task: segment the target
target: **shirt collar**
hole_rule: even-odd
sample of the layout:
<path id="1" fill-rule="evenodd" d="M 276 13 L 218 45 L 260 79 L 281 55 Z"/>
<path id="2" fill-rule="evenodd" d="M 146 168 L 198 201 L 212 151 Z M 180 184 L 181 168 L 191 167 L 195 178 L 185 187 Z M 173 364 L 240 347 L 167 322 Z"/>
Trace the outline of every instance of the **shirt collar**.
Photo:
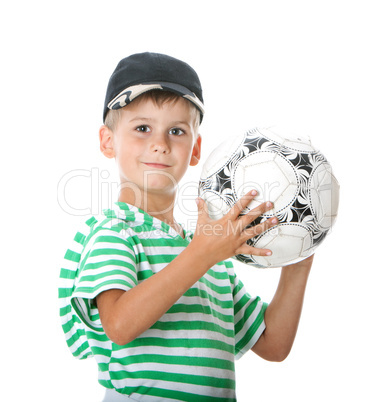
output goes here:
<path id="1" fill-rule="evenodd" d="M 114 216 L 118 218 L 127 222 L 132 222 L 134 226 L 144 226 L 148 230 L 152 229 L 159 230 L 164 233 L 171 237 L 175 238 L 178 236 L 181 240 L 182 238 L 171 226 L 157 218 L 153 217 L 149 214 L 143 210 L 137 207 L 127 203 L 123 202 L 116 202 L 113 207 L 112 211 Z M 190 232 L 185 230 L 183 226 L 180 224 L 183 230 L 185 240 L 190 241 L 194 235 Z M 106 211 L 106 216 L 108 216 Z"/>

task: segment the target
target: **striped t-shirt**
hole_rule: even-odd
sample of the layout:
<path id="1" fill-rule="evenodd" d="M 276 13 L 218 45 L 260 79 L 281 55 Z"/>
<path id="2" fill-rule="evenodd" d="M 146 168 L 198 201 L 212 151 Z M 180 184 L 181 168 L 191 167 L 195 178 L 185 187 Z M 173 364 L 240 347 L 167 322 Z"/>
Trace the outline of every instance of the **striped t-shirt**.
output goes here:
<path id="1" fill-rule="evenodd" d="M 61 320 L 67 343 L 73 354 L 79 358 L 93 356 L 98 364 L 100 383 L 107 388 L 114 389 L 139 401 L 235 401 L 234 360 L 240 357 L 254 345 L 265 328 L 264 317 L 266 306 L 258 297 L 251 297 L 236 276 L 231 261 L 217 263 L 173 305 L 164 316 L 135 340 L 122 347 L 114 343 L 104 334 L 95 300 L 97 294 L 110 289 L 120 289 L 127 291 L 162 269 L 174 259 L 191 242 L 191 235 L 185 232 L 185 240 L 168 225 L 133 206 L 119 202 L 112 209 L 104 211 L 104 216 L 100 218 L 92 217 L 85 222 L 84 228 L 77 233 L 72 246 L 66 253 L 60 275 L 61 281 L 59 291 Z"/>

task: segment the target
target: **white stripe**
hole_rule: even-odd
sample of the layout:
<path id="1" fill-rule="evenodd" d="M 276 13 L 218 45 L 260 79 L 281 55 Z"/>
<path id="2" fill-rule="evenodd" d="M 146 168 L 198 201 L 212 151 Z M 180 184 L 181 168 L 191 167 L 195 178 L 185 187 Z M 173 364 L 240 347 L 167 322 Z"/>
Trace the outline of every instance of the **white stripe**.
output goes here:
<path id="1" fill-rule="evenodd" d="M 134 254 L 132 249 L 130 248 L 125 244 L 123 244 L 123 240 L 126 241 L 122 236 L 110 236 L 108 237 L 113 237 L 116 239 L 121 239 L 121 241 L 119 242 L 108 242 L 100 241 L 95 243 L 94 245 L 94 249 L 96 250 L 101 249 L 106 249 L 104 248 L 115 250 L 117 249 L 126 251 L 131 254 Z M 101 230 L 98 234 L 98 235 L 94 236 L 93 241 L 95 241 L 100 237 L 106 237 L 109 235 L 107 234 L 101 234 Z"/>
<path id="2" fill-rule="evenodd" d="M 196 349 L 181 347 L 177 347 L 173 348 L 156 346 L 140 346 L 138 347 L 121 349 L 113 351 L 113 356 L 116 358 L 126 358 L 132 356 L 138 356 L 145 355 L 147 360 L 147 355 L 152 354 L 167 356 L 197 358 L 195 357 L 206 358 L 219 359 L 231 361 L 234 357 L 233 354 L 223 350 L 212 348 L 196 348 Z M 197 372 L 199 370 L 195 367 L 189 366 L 182 369 L 184 373 L 187 368 L 189 373 L 192 373 L 192 369 Z M 201 371 L 210 370 L 208 375 L 212 376 L 211 371 L 219 369 L 209 368 L 205 368 Z M 133 366 L 142 366 L 146 363 L 138 363 Z M 148 363 L 154 365 L 163 364 L 161 363 Z M 175 365 L 166 364 L 170 367 Z M 131 371 L 136 371 L 136 369 L 131 369 Z M 128 367 L 132 366 L 131 363 Z M 179 364 L 177 367 L 181 367 Z M 181 372 L 180 368 L 178 372 Z"/>
<path id="3" fill-rule="evenodd" d="M 128 276 L 124 268 L 113 264 L 103 267 L 107 269 L 95 269 L 87 271 L 84 271 L 84 277 L 87 276 L 102 275 L 102 277 L 93 281 L 85 280 L 77 281 L 76 286 L 76 292 L 78 287 L 88 287 L 92 288 L 101 286 L 108 281 L 114 280 L 118 282 L 123 282 L 127 285 L 126 290 L 128 290 L 137 285 L 136 276 L 132 271 L 128 271 Z M 111 274 L 109 273 L 116 269 L 119 271 L 125 271 L 121 273 Z"/>
<path id="4" fill-rule="evenodd" d="M 214 387 L 183 383 L 166 381 L 158 381 L 142 379 L 142 385 L 146 387 L 152 388 L 156 387 L 164 389 L 168 391 L 176 391 L 188 393 L 192 393 L 197 395 L 206 397 L 207 396 L 222 397 L 226 399 L 229 398 L 233 398 L 235 394 L 234 390 L 230 390 L 225 388 L 218 388 Z M 112 380 L 112 382 L 117 389 L 128 387 L 135 387 L 139 386 L 139 379 L 127 379 L 125 380 Z M 159 399 L 154 398 L 155 401 Z"/>
<path id="5" fill-rule="evenodd" d="M 193 366 L 173 365 L 157 363 L 152 363 L 132 364 L 127 366 L 116 363 L 110 363 L 110 371 L 114 372 L 117 371 L 122 371 L 124 370 L 129 373 L 135 373 L 139 371 L 146 371 L 166 373 L 175 374 L 194 375 L 207 376 L 212 378 L 232 380 L 236 379 L 234 371 L 216 368 L 202 367 L 200 374 L 197 366 Z"/>
<path id="6" fill-rule="evenodd" d="M 75 262 L 67 259 L 63 259 L 61 266 L 61 268 L 66 269 L 71 271 L 75 271 L 77 268 L 77 266 Z"/>
<path id="7" fill-rule="evenodd" d="M 142 248 L 147 255 L 155 256 L 158 255 L 163 255 L 170 256 L 172 253 L 172 247 L 170 246 L 166 246 L 160 245 L 158 246 L 146 246 L 142 247 Z M 175 247 L 174 248 L 175 252 L 177 252 L 177 254 L 181 253 L 185 248 L 180 245 L 181 246 Z"/>
<path id="8" fill-rule="evenodd" d="M 229 316 L 233 313 L 229 307 L 227 308 L 214 303 L 214 302 L 207 298 L 198 297 L 192 296 L 186 296 L 184 295 L 178 300 L 176 304 L 193 305 L 200 305 L 204 307 L 209 307 L 214 311 L 223 315 Z"/>
<path id="9" fill-rule="evenodd" d="M 200 339 L 203 337 L 199 335 L 199 330 L 173 330 L 167 331 L 156 329 L 150 328 L 141 335 L 140 334 L 139 338 L 145 337 L 149 337 L 171 339 Z M 222 334 L 208 331 L 207 336 L 208 339 L 219 340 L 229 345 L 234 345 L 235 343 L 233 338 L 230 338 Z"/>
<path id="10" fill-rule="evenodd" d="M 106 291 L 112 289 L 118 289 L 126 291 L 130 290 L 130 287 L 122 284 L 117 284 L 113 285 L 111 284 L 107 284 L 109 285 L 102 286 L 97 289 L 93 292 L 92 293 L 88 292 L 85 292 L 77 290 L 73 293 L 72 298 L 73 299 L 78 300 L 85 299 L 90 301 L 96 297 L 98 295 L 104 291 Z M 83 304 L 78 306 L 86 309 L 84 301 Z M 86 283 L 88 282 L 82 282 L 84 283 L 82 284 Z M 84 313 L 86 314 L 86 310 Z"/>
<path id="11" fill-rule="evenodd" d="M 204 323 L 206 328 L 206 324 L 213 324 L 217 325 L 225 330 L 234 331 L 234 322 L 226 322 L 212 315 L 200 313 L 169 313 L 160 318 L 159 322 L 166 323 L 171 322 L 169 323 L 180 322 L 199 321 Z M 218 330 L 215 331 L 219 332 Z"/>
<path id="12" fill-rule="evenodd" d="M 139 265 L 139 271 L 150 271 L 150 270 L 154 273 L 156 273 L 160 271 L 165 268 L 168 264 L 167 262 L 162 262 L 160 263 L 150 264 L 147 260 L 142 262 Z"/>
<path id="13" fill-rule="evenodd" d="M 59 289 L 62 289 L 66 290 L 71 289 L 73 288 L 74 280 L 75 279 L 61 278 L 59 282 Z"/>

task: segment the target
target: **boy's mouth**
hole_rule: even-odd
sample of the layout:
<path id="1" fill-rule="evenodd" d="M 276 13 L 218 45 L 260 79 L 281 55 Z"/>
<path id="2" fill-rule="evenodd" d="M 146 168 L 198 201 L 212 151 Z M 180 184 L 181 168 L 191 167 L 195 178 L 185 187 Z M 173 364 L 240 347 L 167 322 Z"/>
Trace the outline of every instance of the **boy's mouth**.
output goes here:
<path id="1" fill-rule="evenodd" d="M 144 162 L 145 165 L 152 168 L 161 169 L 169 168 L 171 166 L 169 165 L 159 163 L 149 162 Z"/>

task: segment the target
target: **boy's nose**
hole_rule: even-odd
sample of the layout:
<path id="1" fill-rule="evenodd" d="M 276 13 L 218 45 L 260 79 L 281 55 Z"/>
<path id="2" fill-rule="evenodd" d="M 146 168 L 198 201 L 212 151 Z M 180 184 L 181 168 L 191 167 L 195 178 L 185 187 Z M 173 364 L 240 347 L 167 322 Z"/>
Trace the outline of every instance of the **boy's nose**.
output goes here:
<path id="1" fill-rule="evenodd" d="M 168 153 L 168 148 L 166 144 L 160 143 L 155 143 L 152 148 L 153 152 L 164 153 Z"/>
<path id="2" fill-rule="evenodd" d="M 164 138 L 166 137 L 162 135 L 160 136 L 156 136 L 154 137 L 152 142 L 151 143 L 151 148 L 152 152 L 165 153 L 163 154 L 169 153 L 170 149 L 166 138 Z"/>

